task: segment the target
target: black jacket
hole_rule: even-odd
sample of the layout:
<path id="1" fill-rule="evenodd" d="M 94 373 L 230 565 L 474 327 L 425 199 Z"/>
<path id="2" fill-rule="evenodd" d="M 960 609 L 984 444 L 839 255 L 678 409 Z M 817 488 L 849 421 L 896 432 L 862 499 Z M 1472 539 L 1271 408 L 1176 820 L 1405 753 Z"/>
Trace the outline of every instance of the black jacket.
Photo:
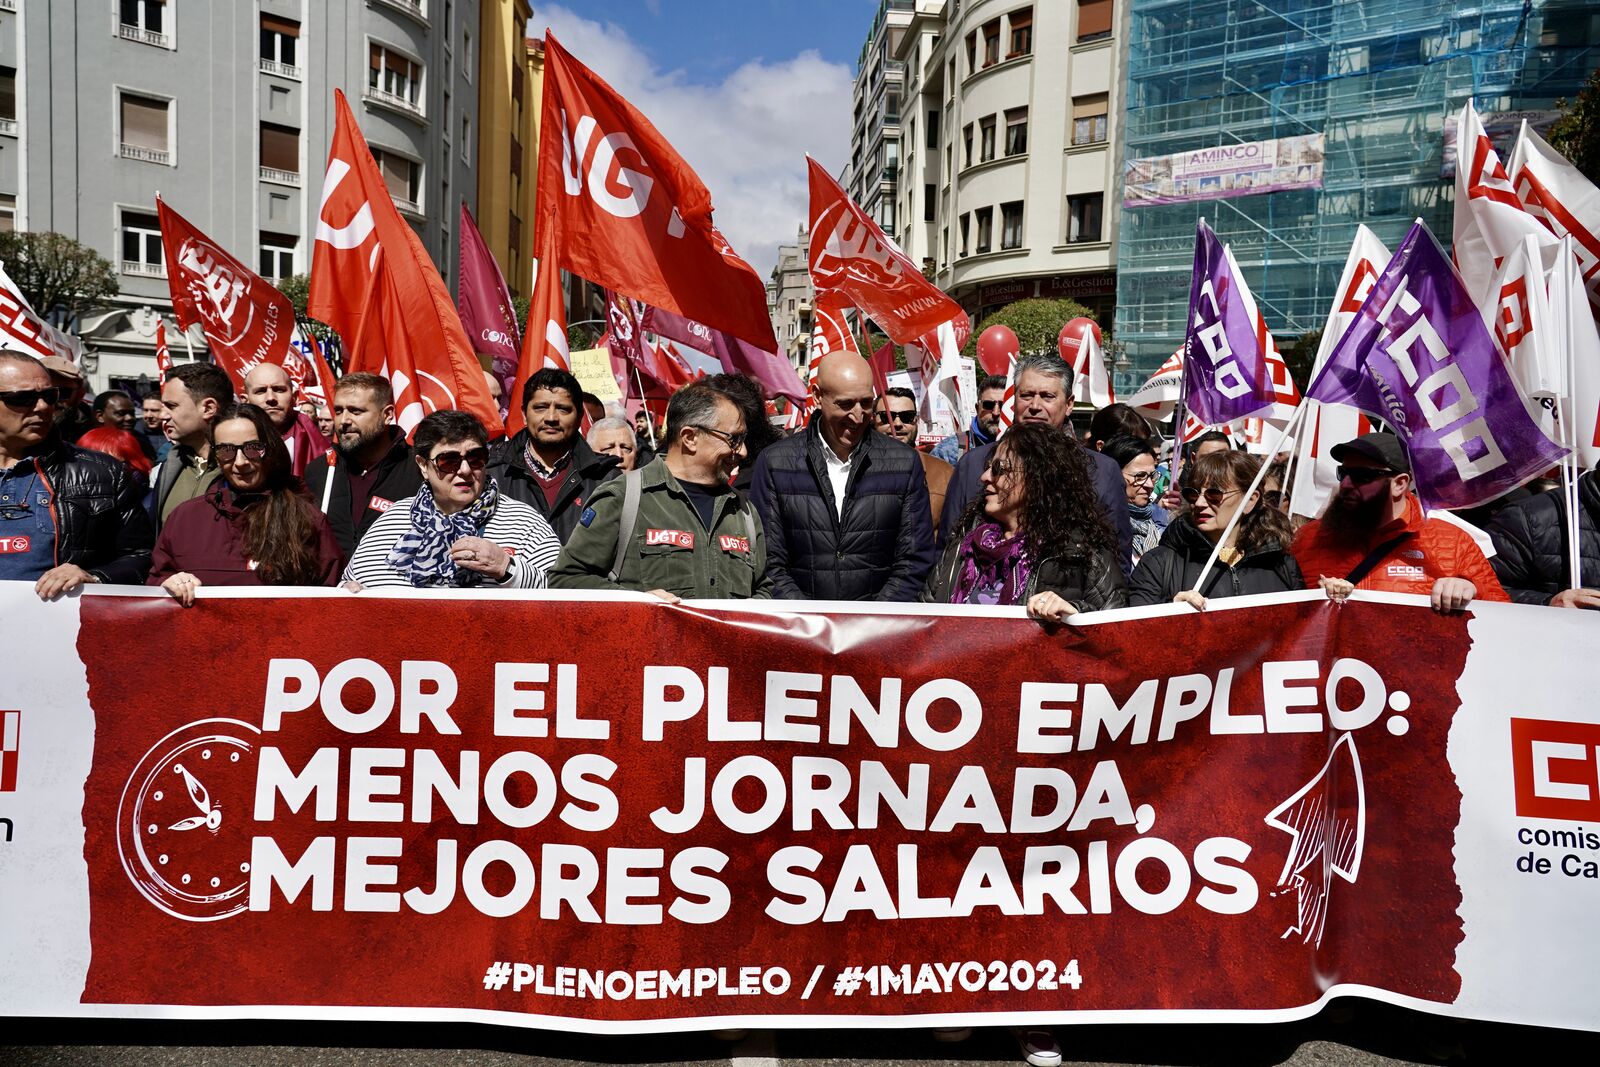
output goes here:
<path id="1" fill-rule="evenodd" d="M 755 461 L 751 498 L 761 515 L 766 536 L 767 562 L 775 599 L 916 601 L 936 558 L 925 474 L 916 450 L 870 428 L 851 455 L 842 515 L 835 513 L 834 498 L 822 449 L 826 449 L 817 415 L 805 431 L 768 446 Z"/>
<path id="2" fill-rule="evenodd" d="M 1119 565 L 1125 577 L 1131 570 L 1134 533 L 1127 505 L 1126 485 L 1119 466 L 1109 456 L 1083 447 L 1082 452 L 1089 466 L 1090 477 L 1120 546 Z M 947 542 L 970 502 L 980 494 L 980 477 L 997 443 L 993 442 L 968 450 L 957 464 L 948 487 L 939 525 L 940 544 Z"/>
<path id="3" fill-rule="evenodd" d="M 1170 603 L 1177 594 L 1193 588 L 1214 546 L 1185 518 L 1177 518 L 1170 524 L 1159 545 L 1143 555 L 1130 580 L 1129 605 L 1144 606 Z M 1305 586 L 1298 564 L 1286 550 L 1273 541 L 1248 553 L 1232 568 L 1218 560 L 1199 593 L 1207 599 L 1303 590 Z"/>
<path id="4" fill-rule="evenodd" d="M 346 560 L 350 558 L 357 544 L 380 515 L 395 503 L 415 495 L 422 487 L 422 478 L 405 435 L 398 427 L 390 427 L 391 443 L 378 465 L 379 473 L 363 506 L 358 521 L 354 521 L 348 460 L 333 449 L 307 463 L 304 478 L 310 498 L 324 513 Z"/>
<path id="5" fill-rule="evenodd" d="M 525 454 L 530 438 L 527 430 L 523 429 L 495 450 L 490 458 L 489 474 L 496 479 L 501 492 L 538 510 L 546 519 L 561 543 L 566 544 L 584 509 L 598 487 L 619 474 L 617 457 L 594 452 L 580 435 L 574 442 L 572 458 L 552 509 L 549 505 L 543 490 L 527 463 Z"/>
<path id="6" fill-rule="evenodd" d="M 1488 529 L 1498 553 L 1489 560 L 1505 589 L 1515 603 L 1547 605 L 1555 594 L 1572 587 L 1600 588 L 1600 472 L 1590 471 L 1579 478 L 1579 546 L 1581 584 L 1572 582 L 1569 575 L 1567 513 L 1563 489 L 1555 489 L 1504 507 L 1491 520 Z"/>
<path id="7" fill-rule="evenodd" d="M 1092 552 L 1081 549 L 1075 553 L 1048 557 L 1032 568 L 1022 594 L 1021 602 L 1040 592 L 1054 592 L 1082 613 L 1127 606 L 1127 593 L 1124 578 L 1114 554 L 1104 550 Z M 960 548 L 965 537 L 957 536 L 950 539 L 921 596 L 924 603 L 951 603 L 960 562 Z"/>
<path id="8" fill-rule="evenodd" d="M 143 490 L 124 464 L 110 456 L 53 439 L 36 460 L 42 480 L 49 484 L 56 525 L 56 565 L 75 564 L 106 584 L 143 584 L 149 568 L 155 532 L 149 516 L 142 505 Z"/>

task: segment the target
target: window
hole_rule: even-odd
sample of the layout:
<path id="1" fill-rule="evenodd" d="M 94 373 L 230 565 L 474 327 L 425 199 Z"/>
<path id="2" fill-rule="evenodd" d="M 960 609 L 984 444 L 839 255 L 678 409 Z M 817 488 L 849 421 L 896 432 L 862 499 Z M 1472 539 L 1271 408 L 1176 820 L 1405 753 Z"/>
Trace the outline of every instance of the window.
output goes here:
<path id="1" fill-rule="evenodd" d="M 988 161 L 995 158 L 996 144 L 996 119 L 993 115 L 979 121 L 981 150 L 980 155 L 981 161 Z"/>
<path id="2" fill-rule="evenodd" d="M 410 207 L 419 207 L 420 166 L 417 162 L 393 152 L 373 147 L 372 152 L 392 197 Z"/>
<path id="3" fill-rule="evenodd" d="M 992 235 L 993 209 L 986 207 L 975 211 L 977 232 L 975 252 L 981 254 L 991 251 L 992 247 Z"/>
<path id="4" fill-rule="evenodd" d="M 259 273 L 263 278 L 274 282 L 290 276 L 295 272 L 294 255 L 297 244 L 297 238 L 293 236 L 265 233 L 260 233 L 260 246 Z"/>
<path id="5" fill-rule="evenodd" d="M 290 20 L 262 14 L 260 29 L 260 60 L 288 69 L 297 69 L 297 47 L 300 28 L 299 23 Z"/>
<path id="6" fill-rule="evenodd" d="M 1006 129 L 1005 134 L 1005 155 L 1012 156 L 1027 153 L 1028 108 L 1023 107 L 1009 110 L 1005 114 Z"/>
<path id="7" fill-rule="evenodd" d="M 1001 204 L 1002 226 L 1001 249 L 1022 248 L 1023 208 L 1023 201 Z"/>
<path id="8" fill-rule="evenodd" d="M 514 271 L 520 260 L 520 252 L 522 244 L 522 219 L 513 212 L 509 218 L 509 246 L 511 266 Z"/>
<path id="9" fill-rule="evenodd" d="M 1101 224 L 1104 193 L 1096 193 L 1068 196 L 1068 241 L 1072 243 L 1083 242 L 1097 242 L 1101 240 Z"/>
<path id="10" fill-rule="evenodd" d="M 384 46 L 374 43 L 370 47 L 369 88 L 387 98 L 398 101 L 420 112 L 422 68 L 420 64 Z"/>
<path id="11" fill-rule="evenodd" d="M 942 229 L 942 234 L 940 251 L 941 261 L 941 266 L 949 262 L 950 232 L 949 227 L 947 226 Z"/>
<path id="12" fill-rule="evenodd" d="M 885 200 L 881 208 L 879 224 L 886 232 L 892 232 L 896 224 L 896 218 L 895 203 L 891 200 Z"/>
<path id="13" fill-rule="evenodd" d="M 462 160 L 470 163 L 472 158 L 471 147 L 471 121 L 469 115 L 463 114 L 461 118 L 461 136 L 460 151 Z"/>
<path id="14" fill-rule="evenodd" d="M 16 106 L 16 67 L 0 67 L 0 124 L 6 124 L 0 128 L 0 132 L 16 132 L 17 111 Z"/>
<path id="15" fill-rule="evenodd" d="M 969 76 L 978 70 L 977 59 L 977 30 L 967 35 L 965 40 L 966 48 L 967 68 Z"/>
<path id="16" fill-rule="evenodd" d="M 472 64 L 473 54 L 471 50 L 472 35 L 470 29 L 464 27 L 462 33 L 461 71 L 463 79 L 470 83 L 472 79 Z"/>
<path id="17" fill-rule="evenodd" d="M 1073 116 L 1072 143 L 1076 145 L 1104 143 L 1108 136 L 1108 94 L 1103 93 L 1072 98 Z"/>
<path id="18" fill-rule="evenodd" d="M 11 194 L 0 194 L 0 233 L 14 232 L 16 228 L 16 196 Z"/>
<path id="19" fill-rule="evenodd" d="M 1080 43 L 1104 39 L 1110 36 L 1112 31 L 1113 0 L 1078 0 L 1078 20 L 1076 41 Z"/>
<path id="20" fill-rule="evenodd" d="M 940 112 L 936 110 L 930 110 L 927 114 L 927 132 L 926 147 L 930 149 L 937 149 L 939 145 L 940 121 Z"/>
<path id="21" fill-rule="evenodd" d="M 964 212 L 959 218 L 959 229 L 960 243 L 959 254 L 962 258 L 969 254 L 969 234 L 970 214 Z"/>
<path id="22" fill-rule="evenodd" d="M 973 162 L 972 149 L 973 151 L 973 134 L 974 128 L 972 124 L 969 124 L 964 127 L 963 133 L 964 159 L 963 167 L 970 167 Z"/>
<path id="23" fill-rule="evenodd" d="M 123 157 L 165 164 L 170 162 L 169 125 L 169 101 L 123 93 L 119 102 L 120 132 L 120 153 Z"/>
<path id="24" fill-rule="evenodd" d="M 260 126 L 260 166 L 262 170 L 262 177 L 271 180 L 281 180 L 292 176 L 297 184 L 300 172 L 300 132 L 290 127 L 264 122 Z"/>
<path id="25" fill-rule="evenodd" d="M 1009 17 L 1009 47 L 1007 55 L 1008 59 L 1030 54 L 1032 50 L 1032 8 L 1026 8 L 1012 13 Z"/>
<path id="26" fill-rule="evenodd" d="M 119 18 L 121 27 L 131 31 L 143 31 L 121 34 L 134 39 L 145 40 L 149 43 L 166 43 L 164 39 L 158 42 L 151 39 L 165 37 L 165 0 L 119 0 Z"/>
<path id="27" fill-rule="evenodd" d="M 159 221 L 155 215 L 133 211 L 123 211 L 121 218 L 121 248 L 122 272 L 131 274 L 164 275 L 165 265 Z"/>
<path id="28" fill-rule="evenodd" d="M 985 25 L 982 30 L 983 36 L 983 66 L 988 67 L 999 61 L 1000 53 L 1000 19 L 995 19 Z"/>
<path id="29" fill-rule="evenodd" d="M 924 187 L 924 202 L 923 221 L 928 222 L 936 221 L 936 185 L 928 182 Z"/>
<path id="30" fill-rule="evenodd" d="M 891 92 L 886 94 L 884 112 L 884 122 L 898 123 L 900 118 L 900 97 L 898 93 Z"/>

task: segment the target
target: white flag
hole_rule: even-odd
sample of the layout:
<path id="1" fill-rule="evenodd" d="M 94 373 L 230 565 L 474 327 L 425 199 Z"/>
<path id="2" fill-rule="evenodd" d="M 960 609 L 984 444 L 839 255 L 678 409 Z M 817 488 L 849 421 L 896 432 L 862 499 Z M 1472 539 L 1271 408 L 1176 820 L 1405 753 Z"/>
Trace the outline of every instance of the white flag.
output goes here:
<path id="1" fill-rule="evenodd" d="M 1570 388 L 1559 404 L 1560 419 L 1570 427 L 1581 463 L 1586 468 L 1594 468 L 1600 461 L 1600 334 L 1588 305 L 1579 260 L 1572 250 L 1576 242 L 1570 236 L 1562 238 L 1560 246 L 1567 254 L 1559 255 L 1550 276 L 1548 293 L 1552 332 L 1552 347 L 1557 353 L 1570 351 L 1571 367 Z"/>
<path id="2" fill-rule="evenodd" d="M 1511 157 L 1510 178 L 1519 199 L 1529 213 L 1558 237 L 1570 235 L 1573 239 L 1572 247 L 1593 313 L 1600 319 L 1600 190 L 1524 122 Z"/>
<path id="3" fill-rule="evenodd" d="M 1292 514 L 1314 517 L 1320 513 L 1337 485 L 1336 464 L 1329 453 L 1332 446 L 1356 438 L 1371 428 L 1367 418 L 1354 408 L 1306 400 L 1309 407 L 1297 438 L 1293 459 Z M 1359 225 L 1322 333 L 1311 377 L 1315 379 L 1352 323 L 1376 280 L 1390 260 L 1390 252 L 1367 226 Z"/>
<path id="4" fill-rule="evenodd" d="M 1140 388 L 1124 402 L 1144 414 L 1159 421 L 1169 421 L 1181 396 L 1183 360 L 1183 346 L 1179 347 L 1154 373 Z"/>
<path id="5" fill-rule="evenodd" d="M 1546 265 L 1552 260 L 1556 237 L 1526 212 L 1470 100 L 1457 116 L 1457 153 L 1452 255 L 1470 295 L 1479 307 L 1491 298 L 1498 264 L 1526 234 L 1535 237 Z"/>
<path id="6" fill-rule="evenodd" d="M 1081 331 L 1075 353 L 1069 361 L 1074 368 L 1073 399 L 1075 403 L 1091 405 L 1095 408 L 1103 408 L 1117 401 L 1113 390 L 1104 352 L 1100 343 L 1098 329 L 1091 328 Z"/>

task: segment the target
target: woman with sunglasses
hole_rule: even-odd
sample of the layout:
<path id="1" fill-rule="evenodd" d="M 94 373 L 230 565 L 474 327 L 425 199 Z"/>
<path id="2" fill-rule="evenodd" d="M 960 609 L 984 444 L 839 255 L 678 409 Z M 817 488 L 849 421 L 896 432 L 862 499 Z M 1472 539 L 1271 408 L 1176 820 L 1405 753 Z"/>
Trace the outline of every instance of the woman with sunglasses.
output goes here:
<path id="1" fill-rule="evenodd" d="M 1133 556 L 1134 563 L 1159 543 L 1170 520 L 1170 515 L 1156 501 L 1154 492 L 1157 474 L 1157 457 L 1154 448 L 1145 440 L 1132 435 L 1119 433 L 1103 441 L 1100 450 L 1120 465 L 1126 489 L 1128 513 L 1134 529 Z"/>
<path id="2" fill-rule="evenodd" d="M 548 522 L 531 506 L 505 496 L 488 474 L 488 435 L 482 423 L 470 413 L 448 410 L 427 415 L 416 427 L 412 450 L 425 484 L 415 496 L 398 501 L 375 522 L 359 542 L 344 575 L 344 586 L 355 591 L 373 587 L 462 588 L 486 587 L 543 588 L 561 547 Z"/>
<path id="3" fill-rule="evenodd" d="M 255 586 L 331 586 L 337 582 L 342 557 L 331 529 L 293 474 L 287 448 L 264 409 L 252 404 L 238 404 L 224 413 L 210 428 L 210 449 L 222 475 L 203 495 L 177 506 L 163 525 L 154 550 L 148 584 L 161 586 L 185 607 L 194 606 L 196 590 L 204 585 Z"/>
<path id="4" fill-rule="evenodd" d="M 1124 606 L 1127 601 L 1114 536 L 1084 464 L 1076 454 L 1078 447 L 1059 431 L 1042 423 L 1014 425 L 996 446 L 980 479 L 982 493 L 969 505 L 921 596 L 922 602 L 1025 606 L 1032 618 L 1058 623 L 1077 613 Z"/>
<path id="5" fill-rule="evenodd" d="M 1259 491 L 1245 494 L 1262 460 L 1241 451 L 1211 452 L 1186 463 L 1181 494 L 1185 504 L 1169 526 L 1159 545 L 1143 555 L 1130 580 L 1129 603 L 1138 607 L 1179 601 L 1203 611 L 1208 598 L 1300 590 L 1304 588 L 1300 569 L 1286 547 L 1292 539 L 1292 527 L 1282 511 L 1264 505 Z M 1219 541 L 1224 545 L 1202 589 L 1194 589 L 1200 574 Z M 1242 512 L 1241 519 L 1224 541 L 1222 535 L 1236 512 Z"/>

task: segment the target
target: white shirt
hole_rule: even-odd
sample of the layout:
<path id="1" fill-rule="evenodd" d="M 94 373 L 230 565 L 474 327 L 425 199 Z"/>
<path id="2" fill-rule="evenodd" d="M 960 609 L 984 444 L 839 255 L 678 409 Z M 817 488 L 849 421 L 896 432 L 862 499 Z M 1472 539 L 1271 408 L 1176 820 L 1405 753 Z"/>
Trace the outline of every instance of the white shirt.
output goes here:
<path id="1" fill-rule="evenodd" d="M 845 497 L 846 487 L 851 465 L 849 458 L 840 459 L 831 447 L 824 442 L 822 450 L 825 460 L 834 498 L 836 516 L 841 518 Z"/>

